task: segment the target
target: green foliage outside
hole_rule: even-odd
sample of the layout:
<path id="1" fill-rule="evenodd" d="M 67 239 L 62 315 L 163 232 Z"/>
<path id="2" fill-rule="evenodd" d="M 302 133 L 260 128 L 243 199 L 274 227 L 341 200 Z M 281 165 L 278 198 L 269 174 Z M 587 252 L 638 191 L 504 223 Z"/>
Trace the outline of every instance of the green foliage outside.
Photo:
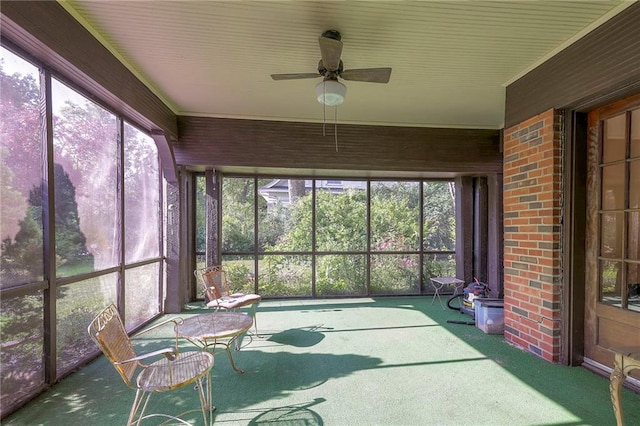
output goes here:
<path id="1" fill-rule="evenodd" d="M 371 230 L 371 257 L 370 290 L 371 294 L 415 294 L 421 292 L 420 267 L 424 272 L 426 286 L 430 285 L 429 277 L 455 275 L 455 256 L 448 253 L 455 251 L 455 210 L 453 189 L 450 182 L 427 182 L 423 183 L 424 198 L 420 200 L 420 182 L 373 182 L 370 206 Z M 365 190 L 348 188 L 341 191 L 331 191 L 323 188 L 315 191 L 316 296 L 366 295 L 367 209 L 367 194 Z M 258 196 L 258 239 L 259 243 L 258 292 L 265 297 L 310 296 L 312 277 L 311 261 L 312 247 L 312 193 L 308 188 L 306 193 L 288 204 L 275 202 L 268 205 L 263 197 Z M 254 221 L 253 178 L 229 178 L 223 180 L 223 252 L 237 254 L 225 256 L 223 260 L 229 271 L 231 280 L 237 291 L 254 292 L 256 274 L 253 268 L 256 253 L 253 249 L 254 233 Z M 424 205 L 424 228 L 422 245 L 420 241 L 420 202 Z M 425 250 L 423 266 L 419 265 L 418 251 Z M 259 188 L 270 181 L 260 180 Z"/>
<path id="2" fill-rule="evenodd" d="M 316 293 L 320 296 L 367 295 L 366 284 L 366 259 L 364 255 L 323 255 L 317 257 L 316 272 Z"/>
<path id="3" fill-rule="evenodd" d="M 366 191 L 350 189 L 338 194 L 323 190 L 316 192 L 316 243 L 318 251 L 366 251 L 366 234 L 367 230 L 366 217 Z M 309 210 L 309 224 L 310 222 L 310 208 Z"/>
<path id="4" fill-rule="evenodd" d="M 260 257 L 258 265 L 259 270 L 258 279 L 258 293 L 266 297 L 291 296 L 305 297 L 311 295 L 311 256 L 300 256 L 270 255 Z"/>

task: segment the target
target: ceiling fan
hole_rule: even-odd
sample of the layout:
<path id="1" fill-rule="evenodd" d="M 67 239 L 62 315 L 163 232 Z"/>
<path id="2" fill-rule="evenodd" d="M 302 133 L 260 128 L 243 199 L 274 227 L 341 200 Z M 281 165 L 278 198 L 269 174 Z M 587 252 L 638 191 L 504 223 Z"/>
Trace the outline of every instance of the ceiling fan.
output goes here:
<path id="1" fill-rule="evenodd" d="M 346 86 L 338 81 L 338 78 L 346 80 L 381 83 L 389 82 L 392 68 L 373 68 L 344 70 L 341 58 L 342 49 L 341 34 L 335 30 L 327 30 L 319 38 L 319 43 L 321 54 L 321 58 L 318 64 L 317 73 L 271 74 L 272 80 L 287 80 L 323 77 L 323 81 L 316 86 L 316 94 L 319 102 L 331 106 L 343 103 L 346 92 Z"/>

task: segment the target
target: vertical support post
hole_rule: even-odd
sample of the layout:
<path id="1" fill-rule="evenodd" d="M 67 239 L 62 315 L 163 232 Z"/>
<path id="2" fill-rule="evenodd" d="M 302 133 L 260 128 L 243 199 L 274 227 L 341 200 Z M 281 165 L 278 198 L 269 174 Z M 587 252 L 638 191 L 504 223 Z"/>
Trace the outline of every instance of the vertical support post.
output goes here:
<path id="1" fill-rule="evenodd" d="M 473 224 L 473 274 L 479 281 L 487 283 L 487 261 L 488 219 L 487 209 L 488 203 L 487 177 L 475 177 L 474 182 Z"/>
<path id="2" fill-rule="evenodd" d="M 42 190 L 43 204 L 42 208 L 44 267 L 44 279 L 48 284 L 44 292 L 43 310 L 44 320 L 44 359 L 45 383 L 55 383 L 57 376 L 56 361 L 57 357 L 56 336 L 56 300 L 57 296 L 55 238 L 55 222 L 54 209 L 55 205 L 54 176 L 54 158 L 53 135 L 52 102 L 51 76 L 49 71 L 40 69 L 40 128 L 43 151 L 43 175 Z"/>
<path id="3" fill-rule="evenodd" d="M 220 221 L 221 205 L 221 198 L 220 183 L 221 177 L 220 173 L 213 170 L 206 170 L 205 175 L 206 211 L 206 266 L 221 265 L 222 261 L 220 253 L 221 242 L 219 237 L 221 225 Z"/>
<path id="4" fill-rule="evenodd" d="M 488 176 L 487 183 L 487 193 L 488 225 L 487 232 L 488 236 L 487 245 L 487 282 L 491 289 L 490 297 L 502 298 L 504 294 L 503 275 L 503 221 L 502 198 L 502 184 L 503 186 L 502 174 L 493 173 Z"/>
<path id="5" fill-rule="evenodd" d="M 564 176 L 563 195 L 565 202 L 562 219 L 565 223 L 562 244 L 566 249 L 562 250 L 562 264 L 566 265 L 562 272 L 566 290 L 562 295 L 562 305 L 569 308 L 562 312 L 562 327 L 567 333 L 567 338 L 563 338 L 561 344 L 561 359 L 563 364 L 574 365 L 582 364 L 584 357 L 585 313 L 585 297 L 586 227 L 586 204 L 588 118 L 587 113 L 565 113 L 565 132 L 572 132 L 565 135 Z"/>
<path id="6" fill-rule="evenodd" d="M 472 177 L 466 176 L 460 176 L 455 178 L 456 218 L 456 277 L 463 280 L 467 283 L 471 281 L 473 277 L 473 181 Z"/>
<path id="7" fill-rule="evenodd" d="M 182 237 L 181 192 L 182 181 L 184 177 L 182 173 L 177 183 L 167 182 L 166 199 L 167 197 L 166 252 L 166 287 L 165 312 L 170 313 L 180 313 L 183 305 L 183 288 L 186 284 L 182 277 L 185 266 L 181 266 L 181 248 L 184 242 Z M 184 259 L 182 263 L 187 262 Z"/>

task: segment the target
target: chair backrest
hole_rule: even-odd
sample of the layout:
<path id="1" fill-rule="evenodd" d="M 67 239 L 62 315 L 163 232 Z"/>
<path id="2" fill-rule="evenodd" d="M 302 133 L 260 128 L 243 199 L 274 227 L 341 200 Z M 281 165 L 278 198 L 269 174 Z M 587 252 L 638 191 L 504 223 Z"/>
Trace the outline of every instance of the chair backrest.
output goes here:
<path id="1" fill-rule="evenodd" d="M 134 358 L 136 353 L 132 343 L 125 329 L 119 313 L 115 305 L 111 304 L 100 313 L 96 317 L 90 324 L 88 328 L 88 332 L 93 341 L 95 342 L 107 358 L 113 365 L 128 386 L 134 388 L 133 379 L 138 363 L 136 362 L 131 362 L 124 364 L 117 363 Z"/>
<path id="2" fill-rule="evenodd" d="M 229 285 L 226 273 L 222 266 L 213 266 L 200 270 L 200 271 L 207 296 L 210 300 L 215 300 L 230 295 Z"/>

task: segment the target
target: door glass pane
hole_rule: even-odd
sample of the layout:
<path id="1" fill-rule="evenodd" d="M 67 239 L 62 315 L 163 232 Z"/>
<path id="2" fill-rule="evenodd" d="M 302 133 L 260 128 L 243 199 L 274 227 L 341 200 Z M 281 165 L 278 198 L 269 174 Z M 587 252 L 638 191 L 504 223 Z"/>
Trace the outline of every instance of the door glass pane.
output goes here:
<path id="1" fill-rule="evenodd" d="M 334 181 L 316 180 L 316 237 L 317 251 L 364 251 L 366 247 L 366 212 L 367 206 L 366 181 L 344 181 L 340 180 Z"/>
<path id="2" fill-rule="evenodd" d="M 632 260 L 640 260 L 640 211 L 628 213 L 627 244 L 627 253 L 626 258 Z"/>
<path id="3" fill-rule="evenodd" d="M 623 223 L 624 213 L 619 212 L 617 213 L 605 213 L 601 215 L 601 256 L 611 258 L 622 258 L 623 228 L 624 224 Z"/>
<path id="4" fill-rule="evenodd" d="M 628 309 L 633 311 L 640 312 L 640 264 L 635 264 L 629 263 L 627 267 L 627 283 L 628 281 L 627 289 Z"/>
<path id="5" fill-rule="evenodd" d="M 605 163 L 626 159 L 626 114 L 622 114 L 604 121 L 603 161 Z"/>
<path id="6" fill-rule="evenodd" d="M 436 250 L 455 251 L 455 188 L 453 182 L 423 182 L 423 224 L 424 228 L 423 233 L 423 250 Z"/>
<path id="7" fill-rule="evenodd" d="M 630 161 L 629 165 L 630 175 L 629 179 L 630 183 L 629 188 L 629 208 L 636 209 L 640 208 L 640 160 Z"/>
<path id="8" fill-rule="evenodd" d="M 258 282 L 259 293 L 263 296 L 267 297 L 282 296 L 311 296 L 311 290 L 312 273 L 311 264 L 311 256 L 301 255 L 264 255 L 259 258 L 258 271 L 259 269 Z"/>
<path id="9" fill-rule="evenodd" d="M 419 247 L 419 227 L 420 207 L 419 182 L 371 182 L 371 251 L 417 251 Z"/>
<path id="10" fill-rule="evenodd" d="M 70 276 L 116 266 L 119 262 L 119 231 L 118 160 L 117 128 L 115 116 L 56 80 L 52 80 L 54 152 L 55 221 L 57 276 Z"/>
<path id="11" fill-rule="evenodd" d="M 61 376 L 71 369 L 76 367 L 78 363 L 97 351 L 98 349 L 87 333 L 87 327 L 97 314 L 111 303 L 116 303 L 117 293 L 118 272 L 58 287 L 56 305 L 57 309 L 56 320 L 57 374 Z"/>
<path id="12" fill-rule="evenodd" d="M 226 177 L 223 179 L 222 200 L 223 219 L 222 224 L 222 250 L 228 252 L 252 252 L 255 246 L 254 241 L 254 178 L 240 178 Z"/>
<path id="13" fill-rule="evenodd" d="M 630 157 L 640 157 L 640 108 L 631 113 L 631 138 Z"/>
<path id="14" fill-rule="evenodd" d="M 124 204 L 125 220 L 125 263 L 131 263 L 152 258 L 157 258 L 160 253 L 160 230 L 161 226 L 160 211 L 160 174 L 157 150 L 154 140 L 129 124 L 125 122 L 124 131 L 124 190 L 125 200 Z"/>
<path id="15" fill-rule="evenodd" d="M 601 268 L 600 285 L 600 301 L 604 303 L 620 307 L 621 303 L 622 285 L 621 286 L 622 262 L 606 261 L 600 261 Z"/>
<path id="16" fill-rule="evenodd" d="M 366 259 L 364 255 L 324 255 L 316 257 L 316 294 L 320 296 L 347 295 L 366 295 Z"/>
<path id="17" fill-rule="evenodd" d="M 259 238 L 259 251 L 291 251 L 296 252 L 311 251 L 312 243 L 311 235 L 312 187 L 312 181 L 301 179 L 260 179 L 258 188 Z"/>
<path id="18" fill-rule="evenodd" d="M 420 268 L 418 255 L 405 254 L 401 255 L 381 254 L 371 256 L 370 290 L 372 294 L 416 294 L 420 292 L 420 287 L 419 272 Z"/>
<path id="19" fill-rule="evenodd" d="M 625 164 L 619 164 L 615 165 L 602 167 L 602 210 L 609 210 L 624 209 L 625 181 Z"/>
<path id="20" fill-rule="evenodd" d="M 0 183 L 0 272 L 0 287 L 7 288 L 43 279 L 43 256 L 42 199 L 43 164 L 42 129 L 40 119 L 39 98 L 40 94 L 39 73 L 37 68 L 0 46 L 0 75 L 2 87 L 0 95 Z"/>

